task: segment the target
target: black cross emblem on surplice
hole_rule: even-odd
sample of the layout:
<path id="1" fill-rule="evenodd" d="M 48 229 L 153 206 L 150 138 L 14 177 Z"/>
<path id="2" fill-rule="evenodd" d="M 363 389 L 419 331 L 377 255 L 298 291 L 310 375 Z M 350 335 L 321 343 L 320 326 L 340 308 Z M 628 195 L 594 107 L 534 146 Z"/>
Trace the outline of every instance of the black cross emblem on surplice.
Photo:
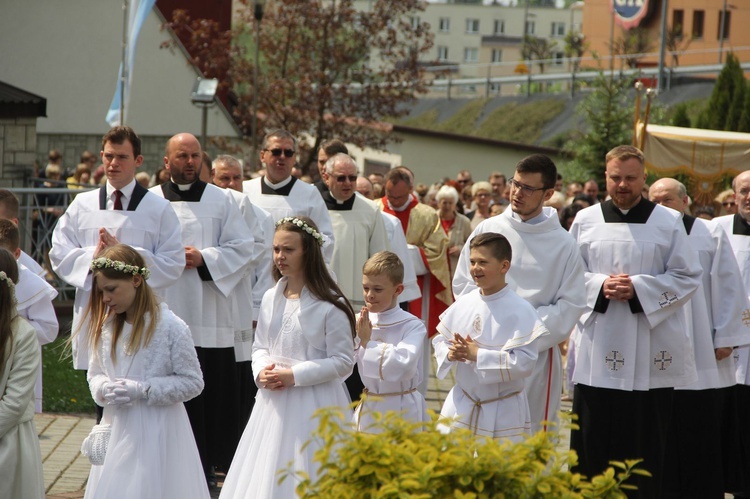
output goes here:
<path id="1" fill-rule="evenodd" d="M 608 368 L 613 371 L 618 371 L 619 367 L 624 365 L 624 359 L 619 351 L 615 350 L 608 353 L 605 357 L 605 362 Z"/>
<path id="2" fill-rule="evenodd" d="M 660 351 L 659 356 L 655 357 L 654 361 L 654 365 L 660 364 L 658 370 L 662 371 L 667 369 L 671 364 L 673 360 L 671 356 L 668 351 Z"/>

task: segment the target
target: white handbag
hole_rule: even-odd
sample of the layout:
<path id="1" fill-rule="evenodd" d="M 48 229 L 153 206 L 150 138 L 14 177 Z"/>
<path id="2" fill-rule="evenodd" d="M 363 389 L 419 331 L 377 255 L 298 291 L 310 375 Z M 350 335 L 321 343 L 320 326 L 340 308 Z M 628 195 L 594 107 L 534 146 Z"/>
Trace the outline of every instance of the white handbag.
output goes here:
<path id="1" fill-rule="evenodd" d="M 111 434 L 111 424 L 101 423 L 94 426 L 89 434 L 84 440 L 81 446 L 81 453 L 88 458 L 92 465 L 103 465 L 105 458 Z"/>

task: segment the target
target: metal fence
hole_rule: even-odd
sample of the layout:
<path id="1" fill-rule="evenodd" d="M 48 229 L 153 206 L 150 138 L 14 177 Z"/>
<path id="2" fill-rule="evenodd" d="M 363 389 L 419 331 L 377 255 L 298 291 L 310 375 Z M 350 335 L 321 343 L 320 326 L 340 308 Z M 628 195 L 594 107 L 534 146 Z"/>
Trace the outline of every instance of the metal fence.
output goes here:
<path id="1" fill-rule="evenodd" d="M 56 301 L 63 302 L 73 300 L 76 288 L 67 284 L 54 273 L 50 264 L 49 255 L 51 244 L 52 233 L 60 216 L 65 211 L 75 195 L 99 187 L 95 186 L 83 186 L 79 189 L 72 189 L 65 187 L 49 187 L 15 188 L 8 189 L 19 198 L 19 219 L 20 247 L 46 270 L 46 280 L 59 292 Z"/>

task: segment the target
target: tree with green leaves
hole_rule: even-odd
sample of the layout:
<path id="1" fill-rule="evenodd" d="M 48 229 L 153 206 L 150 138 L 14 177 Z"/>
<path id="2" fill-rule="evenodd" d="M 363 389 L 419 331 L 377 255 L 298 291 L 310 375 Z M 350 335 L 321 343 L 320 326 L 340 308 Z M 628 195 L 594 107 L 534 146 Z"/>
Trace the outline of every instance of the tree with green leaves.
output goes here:
<path id="1" fill-rule="evenodd" d="M 421 0 L 373 0 L 365 11 L 355 9 L 353 0 L 274 0 L 267 3 L 260 27 L 258 82 L 254 81 L 255 19 L 252 0 L 239 0 L 231 32 L 221 32 L 214 23 L 189 18 L 185 13 L 175 17 L 169 25 L 181 38 L 196 65 L 203 71 L 205 77 L 219 77 L 229 93 L 235 119 L 246 136 L 262 136 L 266 129 L 283 127 L 298 137 L 309 136 L 312 140 L 312 149 L 303 149 L 301 163 L 304 167 L 315 161 L 310 151 L 316 151 L 322 141 L 334 137 L 361 146 L 381 147 L 396 139 L 375 125 L 386 117 L 397 118 L 408 113 L 408 104 L 428 89 L 419 59 L 432 48 L 433 38 L 427 23 L 418 21 L 418 14 L 426 8 Z M 254 93 L 258 95 L 257 130 L 252 130 Z"/>
<path id="2" fill-rule="evenodd" d="M 675 108 L 674 113 L 671 119 L 671 126 L 685 127 L 690 128 L 692 123 L 688 114 L 688 109 L 687 104 L 683 103 L 679 103 Z"/>
<path id="3" fill-rule="evenodd" d="M 613 78 L 601 72 L 592 83 L 593 91 L 582 101 L 577 110 L 586 123 L 584 129 L 577 131 L 564 149 L 573 156 L 572 160 L 561 168 L 566 181 L 584 181 L 592 178 L 601 183 L 604 176 L 604 159 L 607 152 L 617 145 L 630 144 L 632 140 L 633 120 L 634 109 L 633 104 L 633 80 L 629 78 Z"/>
<path id="4" fill-rule="evenodd" d="M 736 56 L 731 51 L 727 56 L 724 66 L 718 77 L 710 98 L 705 108 L 698 118 L 697 127 L 707 129 L 737 131 L 741 117 L 741 111 L 744 107 L 746 84 L 743 71 Z M 740 112 L 731 108 L 735 106 L 739 107 Z"/>

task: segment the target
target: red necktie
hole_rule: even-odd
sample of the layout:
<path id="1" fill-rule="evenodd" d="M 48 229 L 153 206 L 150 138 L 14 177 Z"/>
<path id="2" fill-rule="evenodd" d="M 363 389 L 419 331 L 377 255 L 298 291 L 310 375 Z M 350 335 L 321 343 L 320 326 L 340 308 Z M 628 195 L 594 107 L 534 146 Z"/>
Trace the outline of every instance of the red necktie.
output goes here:
<path id="1" fill-rule="evenodd" d="M 122 198 L 123 194 L 120 190 L 117 190 L 113 193 L 115 194 L 114 209 L 115 210 L 121 210 L 123 209 L 121 201 L 121 196 Z"/>

